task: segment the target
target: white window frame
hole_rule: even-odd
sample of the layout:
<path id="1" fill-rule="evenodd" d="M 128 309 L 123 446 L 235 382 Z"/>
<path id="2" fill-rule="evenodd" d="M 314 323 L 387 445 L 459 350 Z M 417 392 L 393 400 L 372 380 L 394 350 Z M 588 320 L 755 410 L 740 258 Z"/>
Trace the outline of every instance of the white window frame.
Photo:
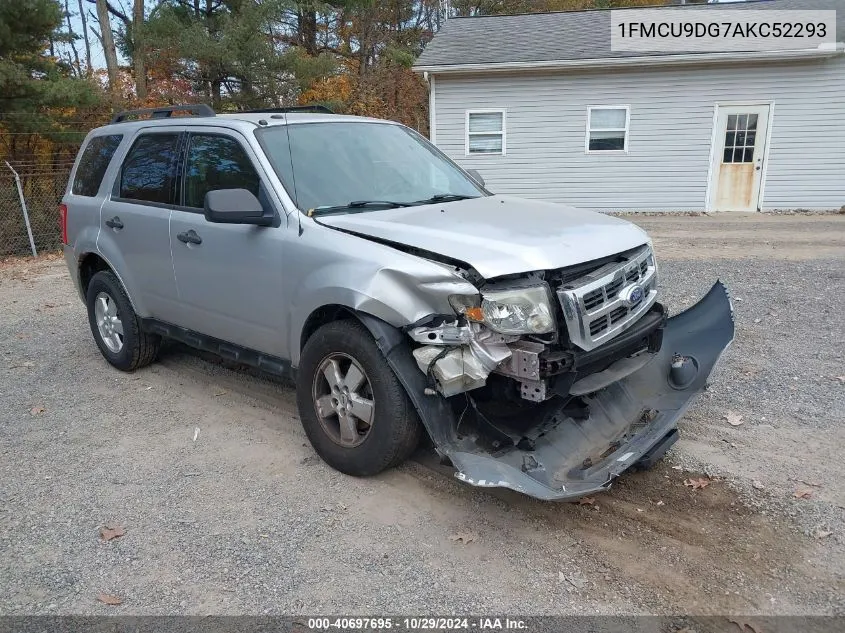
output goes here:
<path id="1" fill-rule="evenodd" d="M 465 156 L 481 157 L 486 156 L 502 156 L 506 155 L 507 126 L 507 109 L 479 109 L 467 110 L 465 113 Z M 471 135 L 484 135 L 499 134 L 499 132 L 476 132 L 470 133 L 470 115 L 475 114 L 491 114 L 493 113 L 502 114 L 502 127 L 500 132 L 502 139 L 502 148 L 501 152 L 478 152 L 470 153 L 470 146 L 469 141 Z"/>
<path id="2" fill-rule="evenodd" d="M 593 105 L 587 106 L 586 128 L 585 141 L 585 154 L 608 155 L 618 155 L 627 154 L 629 150 L 630 116 L 630 105 L 626 104 L 611 104 L 607 105 Z M 624 109 L 626 113 L 625 120 L 625 128 L 616 128 L 591 130 L 591 123 L 592 111 L 595 109 L 599 110 L 603 109 L 620 110 Z M 590 150 L 590 135 L 592 131 L 624 131 L 624 148 L 621 150 Z"/>

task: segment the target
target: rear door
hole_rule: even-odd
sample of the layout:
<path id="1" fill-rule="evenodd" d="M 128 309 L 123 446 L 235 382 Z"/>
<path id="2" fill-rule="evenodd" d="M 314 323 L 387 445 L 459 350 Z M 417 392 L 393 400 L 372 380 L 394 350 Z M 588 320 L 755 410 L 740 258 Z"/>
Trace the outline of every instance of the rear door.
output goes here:
<path id="1" fill-rule="evenodd" d="M 181 206 L 174 209 L 171 219 L 170 244 L 181 306 L 180 324 L 207 335 L 265 353 L 288 358 L 282 334 L 286 317 L 282 284 L 282 257 L 286 232 L 283 228 L 279 202 L 265 185 L 266 179 L 253 151 L 238 132 L 229 129 L 209 127 L 191 127 L 186 137 Z M 203 207 L 206 193 L 210 190 L 244 188 L 255 194 L 266 208 L 275 210 L 276 226 L 264 226 L 212 223 L 205 220 Z"/>
<path id="2" fill-rule="evenodd" d="M 171 259 L 169 233 L 170 213 L 177 196 L 179 155 L 185 128 L 145 128 L 136 136 L 117 173 L 111 194 L 104 202 L 100 215 L 101 226 L 97 247 L 116 269 L 134 302 L 139 315 L 171 322 L 178 316 L 178 298 Z"/>

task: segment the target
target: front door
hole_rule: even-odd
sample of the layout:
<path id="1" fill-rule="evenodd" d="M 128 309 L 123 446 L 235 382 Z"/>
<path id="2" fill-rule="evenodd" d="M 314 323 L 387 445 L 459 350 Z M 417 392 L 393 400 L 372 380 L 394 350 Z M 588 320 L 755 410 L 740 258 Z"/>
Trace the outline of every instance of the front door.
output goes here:
<path id="1" fill-rule="evenodd" d="M 203 212 L 205 193 L 216 189 L 245 188 L 256 194 L 264 205 L 273 206 L 251 148 L 233 132 L 216 128 L 192 128 L 187 141 L 181 204 L 172 211 L 170 226 L 170 246 L 181 308 L 178 324 L 201 333 L 265 353 L 287 358 L 286 341 L 284 337 L 286 313 L 282 287 L 285 226 L 258 226 L 242 224 L 219 224 L 206 221 Z"/>
<path id="2" fill-rule="evenodd" d="M 711 172 L 711 209 L 718 211 L 758 211 L 760 206 L 760 192 L 766 149 L 766 136 L 770 109 L 770 105 L 749 105 L 745 106 L 718 106 L 716 144 Z"/>

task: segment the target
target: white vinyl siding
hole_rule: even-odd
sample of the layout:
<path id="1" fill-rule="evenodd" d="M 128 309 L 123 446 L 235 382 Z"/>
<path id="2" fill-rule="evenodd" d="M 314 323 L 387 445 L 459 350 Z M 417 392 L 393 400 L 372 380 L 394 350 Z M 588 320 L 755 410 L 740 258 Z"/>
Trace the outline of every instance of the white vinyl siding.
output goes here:
<path id="1" fill-rule="evenodd" d="M 763 209 L 839 209 L 845 202 L 845 55 L 832 58 L 784 63 L 635 68 L 614 70 L 543 73 L 499 73 L 437 76 L 436 122 L 438 147 L 466 169 L 478 169 L 491 191 L 603 210 L 701 211 L 705 208 L 715 104 L 775 102 L 762 203 Z M 621 95 L 631 110 L 627 153 L 585 153 L 585 119 L 588 105 L 619 104 Z M 507 111 L 506 155 L 477 155 L 466 152 L 466 112 L 493 107 Z"/>
<path id="2" fill-rule="evenodd" d="M 587 111 L 587 130 L 585 142 L 585 152 L 590 153 L 627 152 L 628 146 L 628 133 L 630 122 L 630 111 L 628 106 L 588 106 Z"/>
<path id="3" fill-rule="evenodd" d="M 505 139 L 505 110 L 474 110 L 466 112 L 466 131 L 465 154 L 495 154 L 502 155 L 506 154 Z"/>

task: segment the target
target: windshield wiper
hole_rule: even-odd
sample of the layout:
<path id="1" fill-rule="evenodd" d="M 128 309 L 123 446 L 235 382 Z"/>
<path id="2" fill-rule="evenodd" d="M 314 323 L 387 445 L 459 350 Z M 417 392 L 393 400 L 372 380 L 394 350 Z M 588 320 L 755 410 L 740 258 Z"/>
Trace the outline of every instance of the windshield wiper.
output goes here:
<path id="1" fill-rule="evenodd" d="M 317 207 L 308 212 L 310 216 L 343 212 L 358 209 L 364 209 L 368 207 L 395 208 L 407 207 L 411 204 L 401 202 L 382 200 L 360 200 L 350 202 L 345 205 L 341 205 Z"/>
<path id="2" fill-rule="evenodd" d="M 425 204 L 469 199 L 473 199 L 479 196 L 470 196 L 461 194 L 449 193 L 443 193 L 434 195 L 427 199 L 416 201 L 416 204 Z"/>

